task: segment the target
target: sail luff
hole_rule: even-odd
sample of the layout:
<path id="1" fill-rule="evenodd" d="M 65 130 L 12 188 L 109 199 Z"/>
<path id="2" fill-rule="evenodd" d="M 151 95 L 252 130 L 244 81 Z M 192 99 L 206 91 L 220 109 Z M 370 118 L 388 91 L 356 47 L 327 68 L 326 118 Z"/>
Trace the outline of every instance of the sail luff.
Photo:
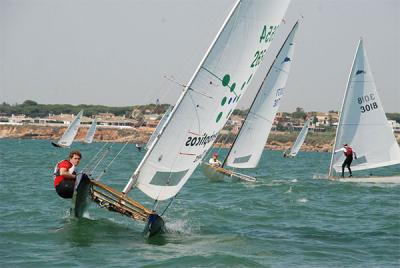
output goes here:
<path id="1" fill-rule="evenodd" d="M 186 95 L 189 91 L 191 85 L 198 74 L 203 64 L 206 60 L 212 49 L 215 45 L 221 34 L 224 28 L 225 28 L 241 1 L 242 0 L 237 0 L 237 1 L 227 17 L 224 22 L 213 41 L 209 47 L 203 58 L 197 68 L 191 79 L 172 110 L 170 115 L 167 119 L 164 125 L 161 129 L 159 135 L 156 137 L 140 163 L 128 182 L 123 191 L 124 194 L 128 193 L 131 189 L 139 173 L 141 168 L 146 161 L 150 155 L 153 149 L 157 143 L 160 139 L 164 131 L 173 117 L 183 100 Z"/>
<path id="2" fill-rule="evenodd" d="M 349 88 L 350 85 L 354 67 L 359 48 L 362 43 L 362 39 L 360 39 L 357 48 L 355 55 L 354 54 L 352 65 L 349 73 L 345 92 L 342 101 L 338 123 L 336 131 L 334 145 L 332 149 L 331 159 L 330 164 L 329 172 L 328 176 L 332 176 L 333 172 L 333 162 L 335 151 L 337 150 L 338 144 L 338 133 L 340 133 L 342 126 L 342 119 L 343 111 L 346 99 L 348 94 Z"/>
<path id="3" fill-rule="evenodd" d="M 297 21 L 294 25 L 283 43 L 275 57 L 274 61 L 272 63 L 257 92 L 250 106 L 242 125 L 234 140 L 231 145 L 227 154 L 222 164 L 222 167 L 224 167 L 234 147 L 237 140 L 244 128 L 243 129 L 244 124 L 246 121 L 262 89 L 264 84 L 268 77 L 275 64 L 275 63 L 280 55 L 281 52 L 288 40 L 291 35 L 297 26 L 298 26 L 299 22 Z"/>

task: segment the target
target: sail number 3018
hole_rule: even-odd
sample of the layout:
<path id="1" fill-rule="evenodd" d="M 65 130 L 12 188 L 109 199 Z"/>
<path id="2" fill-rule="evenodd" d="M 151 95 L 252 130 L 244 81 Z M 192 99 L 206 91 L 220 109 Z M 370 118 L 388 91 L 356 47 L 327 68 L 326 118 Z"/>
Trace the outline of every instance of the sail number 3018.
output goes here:
<path id="1" fill-rule="evenodd" d="M 375 99 L 375 97 L 373 93 L 366 95 L 357 98 L 358 104 L 365 104 L 360 106 L 361 113 L 363 113 L 374 110 L 378 108 L 378 104 L 374 101 Z"/>

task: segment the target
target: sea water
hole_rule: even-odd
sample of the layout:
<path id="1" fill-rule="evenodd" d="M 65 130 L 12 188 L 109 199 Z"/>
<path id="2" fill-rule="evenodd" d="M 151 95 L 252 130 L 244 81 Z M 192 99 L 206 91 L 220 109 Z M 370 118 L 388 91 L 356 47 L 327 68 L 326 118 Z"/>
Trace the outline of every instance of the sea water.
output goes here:
<path id="1" fill-rule="evenodd" d="M 200 267 L 400 267 L 400 186 L 395 184 L 346 183 L 326 180 L 330 158 L 330 153 L 300 152 L 295 159 L 282 158 L 282 152 L 265 150 L 258 169 L 239 171 L 257 177 L 257 183 L 232 182 L 228 179 L 223 182 L 210 182 L 198 169 L 180 192 L 164 215 L 167 230 L 165 234 L 149 239 L 144 238 L 142 234 L 144 224 L 135 222 L 128 218 L 91 205 L 88 218 L 76 219 L 69 215 L 70 201 L 58 197 L 54 190 L 52 176 L 55 164 L 68 156 L 69 149 L 54 148 L 47 140 L 28 140 L 0 139 L 0 267 Z M 128 144 L 113 162 L 123 144 L 113 144 L 104 159 L 92 173 L 103 173 L 102 182 L 120 191 L 123 187 L 145 153 L 137 151 L 133 144 Z M 81 150 L 83 158 L 79 167 L 84 168 L 105 143 L 84 145 L 75 142 L 72 147 Z M 130 195 L 150 208 L 153 202 L 137 190 Z M 399 165 L 377 170 L 385 174 L 400 174 Z M 227 150 L 221 150 L 220 155 L 224 155 Z M 166 208 L 166 202 L 159 209 Z"/>

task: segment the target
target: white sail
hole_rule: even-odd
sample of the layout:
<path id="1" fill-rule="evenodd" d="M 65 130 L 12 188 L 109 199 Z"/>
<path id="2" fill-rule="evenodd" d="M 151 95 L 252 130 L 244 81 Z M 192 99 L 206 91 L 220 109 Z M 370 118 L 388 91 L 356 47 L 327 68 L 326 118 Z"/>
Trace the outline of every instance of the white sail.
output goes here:
<path id="1" fill-rule="evenodd" d="M 160 133 L 146 154 L 123 191 L 127 193 L 131 188 L 133 184 L 143 192 L 152 198 L 158 200 L 164 200 L 175 196 L 186 182 L 210 147 L 228 118 L 235 108 L 239 100 L 246 90 L 253 77 L 269 46 L 289 4 L 289 0 L 243 0 L 237 2 L 225 22 L 192 78 L 174 108 Z"/>
<path id="2" fill-rule="evenodd" d="M 169 107 L 162 117 L 157 126 L 155 130 L 150 137 L 145 147 L 146 150 L 148 150 L 152 144 L 155 140 L 155 139 L 160 133 L 163 126 L 165 125 L 166 121 L 172 110 L 172 106 L 169 106 Z"/>
<path id="3" fill-rule="evenodd" d="M 332 173 L 332 167 L 336 172 L 341 171 L 341 166 L 344 159 L 343 153 L 333 153 L 345 144 L 347 144 L 352 147 L 356 154 L 358 159 L 354 159 L 351 166 L 352 170 L 362 170 L 386 166 L 400 163 L 400 148 L 393 134 L 392 128 L 389 125 L 381 103 L 363 45 L 363 41 L 360 39 L 349 77 L 337 130 L 335 144 L 333 150 L 330 169 L 330 176 Z"/>
<path id="4" fill-rule="evenodd" d="M 305 123 L 296 140 L 291 148 L 289 155 L 292 157 L 295 157 L 299 151 L 302 145 L 303 144 L 308 133 L 308 128 L 310 121 L 310 119 L 308 119 Z"/>
<path id="5" fill-rule="evenodd" d="M 293 41 L 298 27 L 298 22 L 293 27 L 266 76 L 256 96 L 237 137 L 228 155 L 226 162 L 228 166 L 239 168 L 252 168 L 256 167 L 259 161 L 272 126 L 274 118 L 278 109 L 285 90 L 286 83 L 290 69 L 295 45 Z"/>
<path id="6" fill-rule="evenodd" d="M 57 143 L 58 146 L 65 147 L 69 147 L 72 143 L 78 131 L 80 124 L 81 118 L 83 114 L 83 110 L 81 110 L 69 126 L 66 131 Z"/>
<path id="7" fill-rule="evenodd" d="M 91 125 L 83 142 L 88 144 L 92 143 L 96 129 L 97 125 L 97 121 L 95 118 Z"/>

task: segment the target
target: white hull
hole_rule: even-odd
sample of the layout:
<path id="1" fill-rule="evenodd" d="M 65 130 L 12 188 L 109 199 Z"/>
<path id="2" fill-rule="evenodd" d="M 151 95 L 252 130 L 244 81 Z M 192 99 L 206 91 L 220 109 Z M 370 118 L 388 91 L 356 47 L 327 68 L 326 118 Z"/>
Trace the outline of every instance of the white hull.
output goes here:
<path id="1" fill-rule="evenodd" d="M 217 168 L 212 166 L 207 163 L 203 163 L 202 167 L 203 169 L 203 173 L 212 181 L 224 181 L 225 178 L 230 178 L 233 180 L 239 180 L 249 182 L 256 182 L 256 178 L 254 177 L 243 174 L 238 173 L 233 171 L 224 169 L 225 168 L 217 167 Z"/>
<path id="2" fill-rule="evenodd" d="M 343 182 L 347 182 L 366 183 L 391 183 L 400 184 L 400 175 L 396 176 L 390 176 L 384 177 L 386 176 L 381 177 L 375 176 L 367 177 L 369 176 L 359 177 L 340 178 L 334 177 L 330 177 L 329 179 L 336 181 Z"/>

